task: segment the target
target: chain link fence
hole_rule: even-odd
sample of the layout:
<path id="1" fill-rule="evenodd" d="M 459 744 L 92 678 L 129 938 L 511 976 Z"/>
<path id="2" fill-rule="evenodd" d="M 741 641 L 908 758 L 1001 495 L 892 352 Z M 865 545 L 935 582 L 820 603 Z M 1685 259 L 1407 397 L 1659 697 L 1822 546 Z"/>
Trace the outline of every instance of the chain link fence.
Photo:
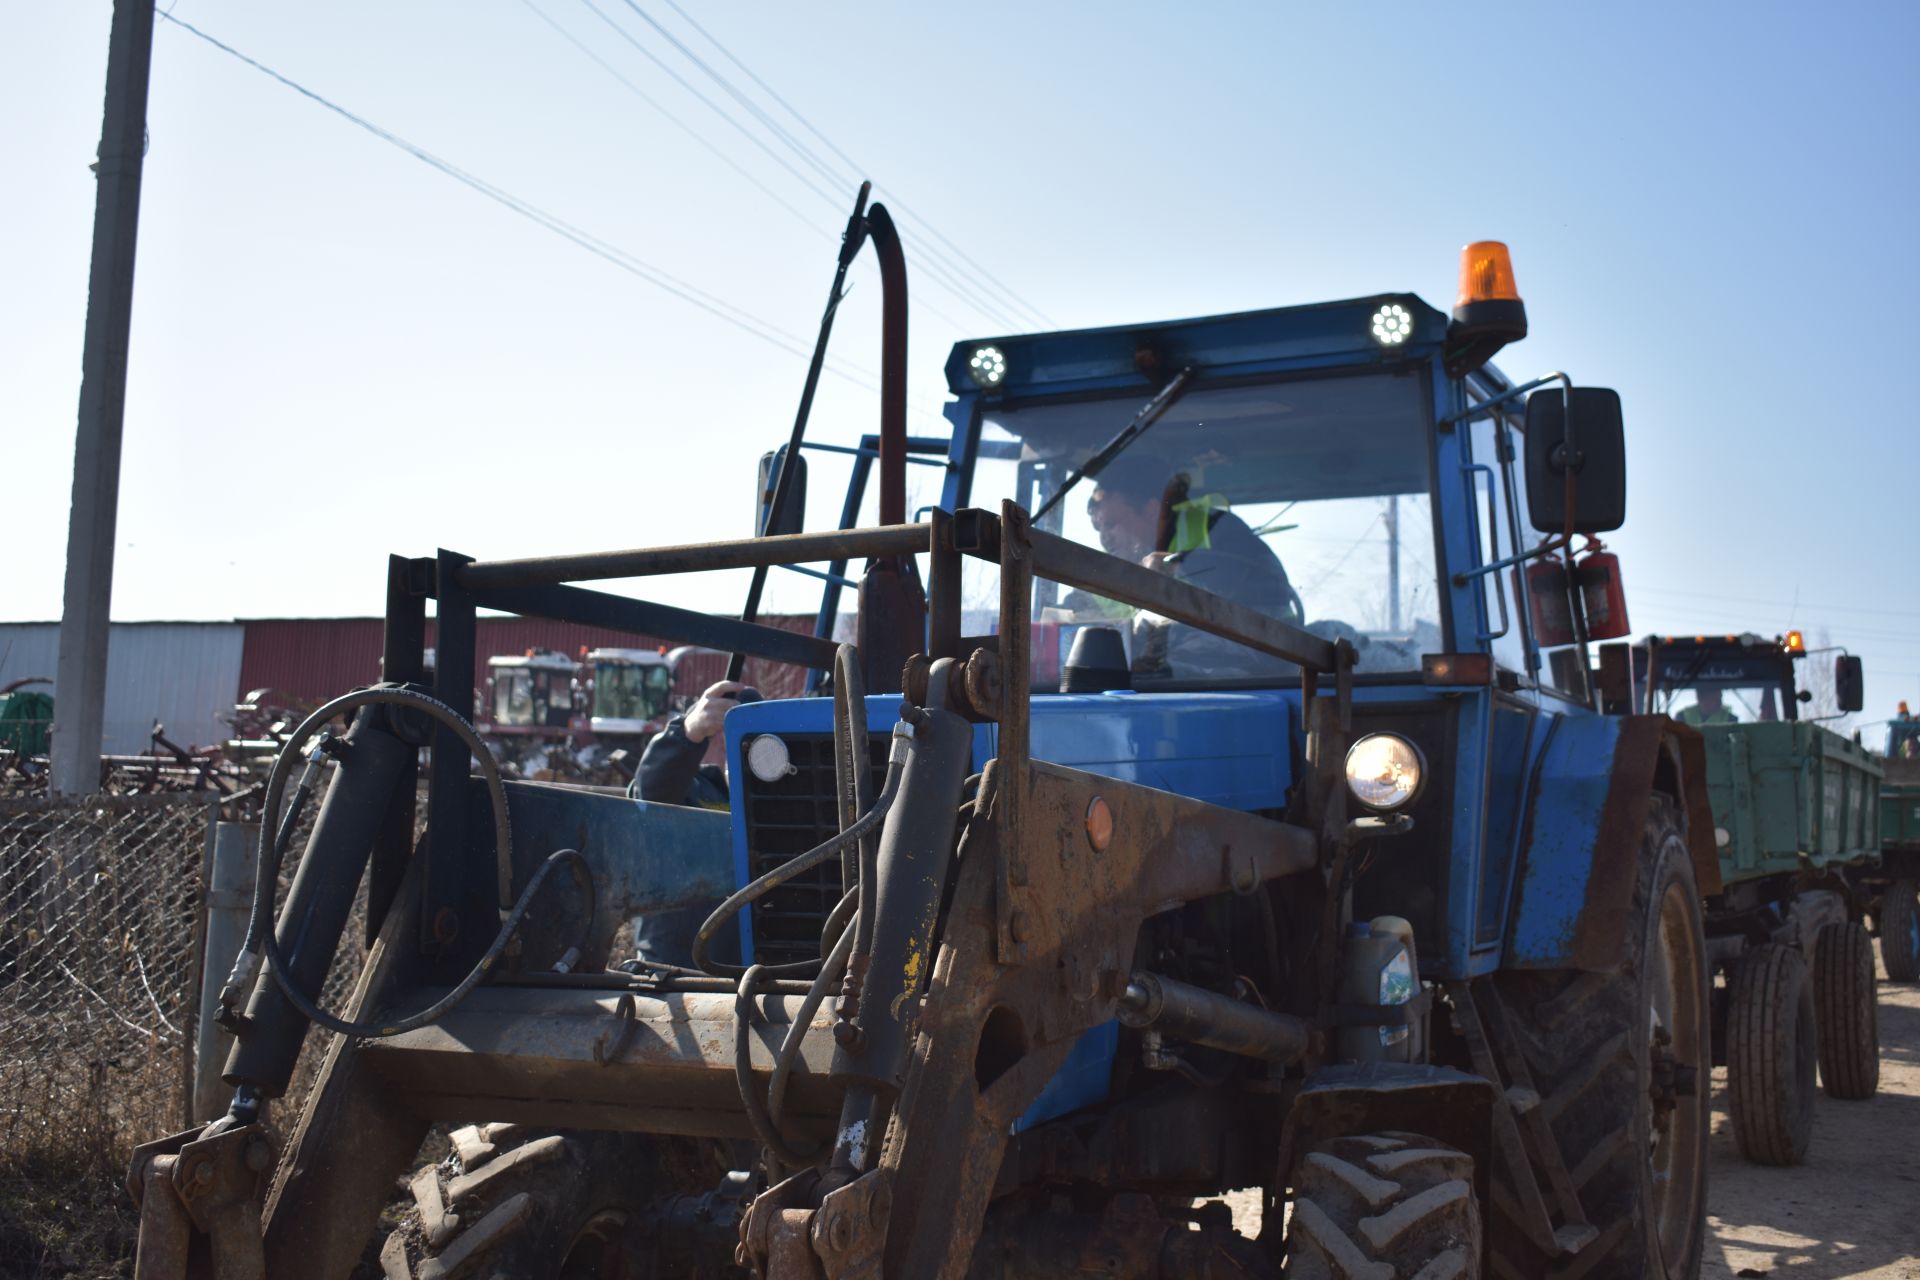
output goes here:
<path id="1" fill-rule="evenodd" d="M 199 987 L 203 898 L 216 796 L 191 793 L 95 797 L 73 800 L 0 795 L 0 1151 L 8 1162 L 93 1160 L 116 1165 L 135 1144 L 184 1127 L 189 1117 Z"/>

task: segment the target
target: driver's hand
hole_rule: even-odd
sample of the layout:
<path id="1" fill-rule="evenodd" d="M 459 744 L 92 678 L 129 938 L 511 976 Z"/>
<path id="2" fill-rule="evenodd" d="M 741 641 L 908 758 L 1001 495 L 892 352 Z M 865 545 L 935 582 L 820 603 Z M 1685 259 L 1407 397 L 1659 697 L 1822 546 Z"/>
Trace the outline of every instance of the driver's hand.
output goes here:
<path id="1" fill-rule="evenodd" d="M 721 681 L 709 687 L 686 715 L 682 726 L 689 740 L 697 743 L 706 741 L 721 730 L 726 713 L 737 705 L 737 696 L 747 686 L 736 681 Z"/>
<path id="2" fill-rule="evenodd" d="M 1172 565 L 1167 552 L 1163 551 L 1153 551 L 1146 555 L 1141 562 L 1143 566 L 1155 571 L 1168 573 L 1172 572 Z"/>

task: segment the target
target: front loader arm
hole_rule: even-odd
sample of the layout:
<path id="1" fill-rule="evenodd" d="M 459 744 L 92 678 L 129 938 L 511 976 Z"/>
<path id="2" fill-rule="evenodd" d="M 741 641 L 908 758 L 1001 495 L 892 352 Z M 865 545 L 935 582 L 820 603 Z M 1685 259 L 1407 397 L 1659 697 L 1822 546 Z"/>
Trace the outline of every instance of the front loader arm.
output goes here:
<path id="1" fill-rule="evenodd" d="M 747 1250 L 769 1280 L 963 1276 L 969 1268 L 1012 1125 L 1059 1068 L 1080 1034 L 1115 1017 L 1128 980 L 1140 927 L 1147 918 L 1194 899 L 1250 888 L 1318 865 L 1317 841 L 1302 828 L 1050 764 L 1030 763 L 1021 778 L 1009 779 L 996 765 L 983 783 L 981 802 L 962 835 L 958 874 L 903 1091 L 876 1169 L 826 1195 L 810 1221 L 790 1204 L 773 1213 L 782 1188 L 748 1224 Z M 993 811 L 1017 785 L 1027 900 L 1046 907 L 1019 915 L 1014 928 L 1022 956 L 1001 956 L 996 944 L 995 875 L 1006 853 Z M 1112 816 L 1110 843 L 1096 849 L 1086 816 L 1100 805 Z M 777 1245 L 805 1230 L 810 1257 Z"/>

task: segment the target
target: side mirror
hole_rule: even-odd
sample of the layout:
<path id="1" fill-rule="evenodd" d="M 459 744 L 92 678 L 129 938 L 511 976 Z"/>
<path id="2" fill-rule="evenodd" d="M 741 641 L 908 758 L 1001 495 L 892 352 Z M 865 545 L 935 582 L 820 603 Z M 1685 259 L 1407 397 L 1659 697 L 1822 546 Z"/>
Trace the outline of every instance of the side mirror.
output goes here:
<path id="1" fill-rule="evenodd" d="M 1861 658 L 1850 655 L 1841 655 L 1836 658 L 1834 677 L 1836 698 L 1839 710 L 1844 713 L 1860 712 L 1864 704 L 1864 681 Z"/>
<path id="2" fill-rule="evenodd" d="M 1566 404 L 1559 388 L 1537 391 L 1526 401 L 1525 454 L 1527 497 L 1534 529 L 1551 534 L 1566 530 L 1567 476 L 1573 475 L 1574 531 L 1593 534 L 1617 530 L 1625 520 L 1626 480 L 1623 421 L 1618 393 L 1602 387 L 1575 387 Z M 1572 430 L 1568 431 L 1567 410 L 1571 408 Z M 1566 448 L 1571 433 L 1573 450 Z"/>
<path id="3" fill-rule="evenodd" d="M 807 482 L 806 459 L 796 454 L 792 462 L 786 498 L 783 504 L 779 526 L 774 528 L 769 522 L 769 511 L 774 487 L 778 478 L 780 463 L 787 453 L 786 446 L 763 454 L 759 462 L 754 536 L 767 536 L 798 533 L 803 530 L 806 508 Z"/>

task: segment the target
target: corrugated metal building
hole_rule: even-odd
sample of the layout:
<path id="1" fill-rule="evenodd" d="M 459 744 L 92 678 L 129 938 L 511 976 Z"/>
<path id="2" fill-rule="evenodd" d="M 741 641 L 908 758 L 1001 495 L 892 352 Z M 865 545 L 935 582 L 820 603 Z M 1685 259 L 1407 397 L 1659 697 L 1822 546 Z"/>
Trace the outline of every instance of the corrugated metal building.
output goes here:
<path id="1" fill-rule="evenodd" d="M 380 679 L 383 622 L 378 618 L 248 619 L 232 622 L 167 622 L 113 623 L 110 635 L 103 751 L 109 755 L 147 752 L 154 722 L 162 723 L 170 740 L 187 748 L 212 747 L 231 737 L 229 719 L 236 702 L 255 689 L 272 689 L 311 705 Z M 666 642 L 609 629 L 518 617 L 481 617 L 477 623 L 475 688 L 485 689 L 487 658 L 545 648 L 572 655 L 586 647 L 654 648 Z M 0 686 L 18 678 L 57 675 L 58 623 L 0 623 Z M 789 666 L 750 660 L 745 677 L 768 697 L 795 696 L 803 691 L 805 673 Z M 724 674 L 724 657 L 702 654 L 689 665 L 680 684 L 681 692 L 696 692 Z M 782 615 L 766 618 L 767 625 L 811 633 L 812 616 Z M 433 622 L 428 620 L 427 644 L 434 644 Z"/>
<path id="2" fill-rule="evenodd" d="M 240 670 L 239 695 L 258 689 L 274 689 L 305 702 L 318 702 L 380 678 L 383 619 L 367 617 L 327 619 L 245 619 L 239 624 L 245 628 L 245 648 Z M 476 621 L 475 688 L 484 688 L 489 657 L 521 654 L 532 648 L 571 654 L 598 647 L 657 648 L 669 642 L 616 630 L 532 618 L 483 616 Z M 804 688 L 804 673 L 786 665 L 754 661 L 748 662 L 747 678 L 770 697 L 794 696 Z M 815 621 L 811 615 L 778 615 L 763 619 L 768 625 L 810 634 Z M 699 680 L 717 660 L 720 679 L 724 672 L 724 660 L 702 657 L 688 675 Z M 435 644 L 434 622 L 428 620 L 426 634 L 428 646 Z"/>
<path id="3" fill-rule="evenodd" d="M 160 722 L 169 740 L 188 748 L 215 745 L 230 736 L 225 716 L 231 713 L 242 667 L 244 631 L 238 623 L 150 622 L 112 624 L 109 637 L 106 699 L 102 750 L 108 754 L 134 754 L 148 751 L 153 725 Z M 0 623 L 0 686 L 27 676 L 57 677 L 59 634 L 58 623 Z M 59 689 L 53 689 L 58 716 Z"/>

